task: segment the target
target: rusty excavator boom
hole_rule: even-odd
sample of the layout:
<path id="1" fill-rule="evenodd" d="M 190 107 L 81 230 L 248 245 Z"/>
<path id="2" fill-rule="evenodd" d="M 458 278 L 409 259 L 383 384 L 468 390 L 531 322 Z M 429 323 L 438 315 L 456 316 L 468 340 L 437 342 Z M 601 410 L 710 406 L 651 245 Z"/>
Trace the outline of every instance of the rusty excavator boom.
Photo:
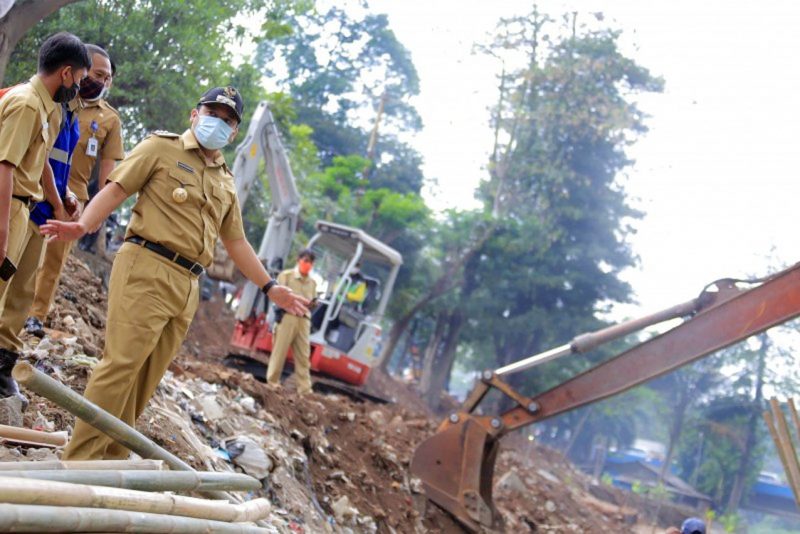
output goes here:
<path id="1" fill-rule="evenodd" d="M 492 480 L 500 437 L 517 429 L 623 392 L 800 315 L 800 263 L 792 267 L 760 280 L 721 279 L 706 286 L 697 298 L 654 314 L 576 337 L 569 343 L 492 371 L 486 371 L 461 407 L 446 418 L 435 433 L 417 447 L 410 467 L 412 474 L 420 479 L 429 499 L 449 512 L 469 529 L 476 531 L 483 527 L 499 527 L 500 519 L 492 500 Z M 520 394 L 503 379 L 507 376 L 571 354 L 586 352 L 600 345 L 662 322 L 677 318 L 684 318 L 680 324 L 544 392 L 531 397 Z M 514 401 L 514 407 L 499 415 L 479 415 L 474 412 L 481 401 L 493 387 Z"/>

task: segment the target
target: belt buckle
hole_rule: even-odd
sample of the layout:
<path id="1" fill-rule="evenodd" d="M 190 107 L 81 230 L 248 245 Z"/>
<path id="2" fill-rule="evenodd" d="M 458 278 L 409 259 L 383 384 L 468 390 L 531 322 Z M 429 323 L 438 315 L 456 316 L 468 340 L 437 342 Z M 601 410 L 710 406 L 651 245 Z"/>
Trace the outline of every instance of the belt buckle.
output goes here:
<path id="1" fill-rule="evenodd" d="M 204 272 L 204 267 L 198 263 L 196 262 L 194 263 L 193 263 L 189 270 L 192 274 L 194 274 L 198 276 L 202 275 Z"/>

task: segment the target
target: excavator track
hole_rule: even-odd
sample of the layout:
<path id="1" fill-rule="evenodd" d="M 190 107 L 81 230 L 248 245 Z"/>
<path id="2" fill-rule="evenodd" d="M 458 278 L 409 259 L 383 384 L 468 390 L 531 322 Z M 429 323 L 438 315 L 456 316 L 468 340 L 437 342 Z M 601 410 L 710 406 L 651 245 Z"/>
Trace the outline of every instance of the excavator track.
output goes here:
<path id="1" fill-rule="evenodd" d="M 344 395 L 357 402 L 369 402 L 377 404 L 386 404 L 394 402 L 389 399 L 368 393 L 362 389 L 328 377 L 313 373 L 313 390 L 318 393 Z M 246 355 L 236 354 L 231 353 L 223 360 L 223 364 L 234 369 L 252 374 L 259 381 L 266 382 L 266 365 Z M 287 362 L 282 375 L 284 379 L 290 375 L 293 369 L 291 363 Z"/>

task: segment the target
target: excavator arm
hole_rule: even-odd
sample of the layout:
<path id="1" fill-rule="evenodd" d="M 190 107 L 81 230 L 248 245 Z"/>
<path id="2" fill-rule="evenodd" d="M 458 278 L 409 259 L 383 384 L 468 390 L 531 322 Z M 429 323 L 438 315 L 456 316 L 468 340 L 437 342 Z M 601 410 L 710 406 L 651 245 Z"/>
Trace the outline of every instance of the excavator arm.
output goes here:
<path id="1" fill-rule="evenodd" d="M 270 191 L 271 208 L 266 230 L 257 252 L 259 258 L 271 274 L 275 275 L 282 269 L 289 253 L 296 230 L 301 203 L 294 176 L 274 118 L 266 102 L 261 101 L 255 108 L 245 138 L 237 147 L 232 169 L 239 203 L 243 210 L 254 184 L 260 179 L 262 162 L 265 168 Z M 214 263 L 208 271 L 212 277 L 225 280 L 232 280 L 234 267 L 222 245 L 218 243 Z M 260 289 L 248 282 L 244 288 L 236 314 L 237 320 L 245 320 L 249 318 Z"/>
<path id="2" fill-rule="evenodd" d="M 730 279 L 720 280 L 706 287 L 698 298 L 650 316 L 577 337 L 568 344 L 506 366 L 493 372 L 486 371 L 463 405 L 442 423 L 436 433 L 417 447 L 411 465 L 411 473 L 422 480 L 427 496 L 472 530 L 499 525 L 499 517 L 492 503 L 492 479 L 500 436 L 519 428 L 620 393 L 800 315 L 800 263 L 766 279 L 748 283 Z M 678 317 L 687 317 L 681 324 L 602 363 L 549 390 L 532 397 L 521 396 L 502 377 L 570 354 L 579 353 L 652 325 Z M 514 401 L 514 407 L 496 417 L 473 414 L 482 399 L 494 387 Z"/>
<path id="3" fill-rule="evenodd" d="M 237 147 L 233 165 L 233 171 L 238 200 L 243 210 L 252 188 L 260 176 L 260 168 L 263 161 L 270 189 L 271 208 L 266 230 L 257 253 L 259 258 L 273 276 L 281 270 L 289 253 L 296 230 L 301 203 L 295 180 L 273 116 L 266 102 L 260 102 L 253 113 L 247 133 L 243 141 Z M 214 263 L 208 271 L 212 277 L 225 280 L 232 280 L 234 267 L 222 245 L 218 243 Z M 241 321 L 249 319 L 259 294 L 259 288 L 250 282 L 246 282 L 236 313 L 237 319 Z"/>

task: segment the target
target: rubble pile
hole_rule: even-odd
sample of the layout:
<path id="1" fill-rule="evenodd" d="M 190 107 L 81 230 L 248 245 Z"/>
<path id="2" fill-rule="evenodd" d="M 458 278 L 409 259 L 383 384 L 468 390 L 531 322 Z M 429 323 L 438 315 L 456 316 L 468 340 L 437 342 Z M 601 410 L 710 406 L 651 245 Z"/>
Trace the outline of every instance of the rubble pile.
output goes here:
<path id="1" fill-rule="evenodd" d="M 347 397 L 315 394 L 299 397 L 289 386 L 275 391 L 251 376 L 194 355 L 205 343 L 190 335 L 182 355 L 173 363 L 150 404 L 137 423 L 138 430 L 198 470 L 241 472 L 261 480 L 264 489 L 248 494 L 248 498 L 267 497 L 272 505 L 267 523 L 280 533 L 354 532 L 363 533 L 462 532 L 461 528 L 449 515 L 427 501 L 421 491 L 421 482 L 409 476 L 408 468 L 415 446 L 434 432 L 439 420 L 399 395 L 395 404 L 357 403 Z M 537 446 L 508 448 L 498 458 L 495 481 L 495 501 L 503 516 L 506 532 L 600 532 L 610 529 L 629 530 L 637 515 L 632 510 L 592 498 L 588 479 L 571 468 L 556 454 Z M 105 298 L 101 283 L 80 261 L 70 258 L 57 298 L 55 310 L 44 339 L 27 338 L 24 359 L 80 393 L 103 345 Z M 72 430 L 75 418 L 41 397 L 28 393 L 32 401 L 23 419 L 25 427 L 48 431 Z M 60 451 L 0 443 L 0 461 L 59 459 Z M 217 326 L 217 339 L 226 341 L 231 331 Z M 205 340 L 215 332 L 208 323 L 201 329 Z"/>
<path id="2" fill-rule="evenodd" d="M 558 453 L 545 447 L 512 439 L 513 445 L 499 454 L 495 470 L 494 500 L 504 519 L 507 532 L 520 532 L 544 530 L 557 528 L 565 532 L 601 532 L 622 527 L 622 531 L 630 531 L 639 518 L 638 511 L 628 506 L 615 504 L 623 501 L 620 497 L 621 492 L 609 486 L 600 486 L 584 473 L 577 470 Z M 598 499 L 595 494 L 601 495 L 604 499 Z"/>
<path id="3" fill-rule="evenodd" d="M 99 357 L 102 352 L 107 305 L 106 292 L 103 281 L 94 274 L 85 263 L 70 255 L 63 271 L 53 306 L 46 320 L 45 326 L 57 331 L 74 335 L 80 339 L 80 350 L 90 356 Z"/>

